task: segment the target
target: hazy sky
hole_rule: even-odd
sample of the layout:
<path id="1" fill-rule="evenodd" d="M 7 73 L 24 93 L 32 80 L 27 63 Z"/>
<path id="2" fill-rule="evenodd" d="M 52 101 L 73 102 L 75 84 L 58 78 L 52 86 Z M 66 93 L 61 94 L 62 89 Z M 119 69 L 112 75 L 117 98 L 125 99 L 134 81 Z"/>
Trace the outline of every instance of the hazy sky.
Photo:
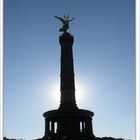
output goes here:
<path id="1" fill-rule="evenodd" d="M 135 6 L 135 0 L 60 0 L 4 0 L 4 136 L 11 138 L 21 138 L 30 139 L 39 138 L 44 135 L 44 128 L 45 122 L 42 114 L 49 110 L 58 108 L 60 99 L 59 100 L 60 58 L 60 46 L 58 40 L 61 33 L 58 31 L 61 26 L 61 22 L 54 18 L 55 15 L 60 16 L 69 13 L 71 17 L 75 17 L 75 21 L 71 22 L 69 32 L 73 35 L 75 39 L 73 47 L 74 57 L 74 62 L 76 85 L 76 91 L 77 103 L 79 108 L 87 109 L 92 111 L 96 114 L 93 118 L 93 129 L 95 136 L 101 137 L 106 136 L 129 138 L 135 140 Z"/>

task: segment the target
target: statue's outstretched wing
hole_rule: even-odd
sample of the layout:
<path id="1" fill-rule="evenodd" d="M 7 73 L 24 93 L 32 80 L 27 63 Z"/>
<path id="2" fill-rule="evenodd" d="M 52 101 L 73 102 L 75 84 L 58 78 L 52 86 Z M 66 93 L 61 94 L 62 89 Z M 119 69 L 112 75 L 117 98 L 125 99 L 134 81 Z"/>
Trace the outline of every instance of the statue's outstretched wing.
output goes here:
<path id="1" fill-rule="evenodd" d="M 65 23 L 65 20 L 62 18 L 57 16 L 53 16 L 58 19 L 63 23 Z"/>
<path id="2" fill-rule="evenodd" d="M 71 21 L 75 19 L 76 18 L 73 18 L 68 21 Z"/>

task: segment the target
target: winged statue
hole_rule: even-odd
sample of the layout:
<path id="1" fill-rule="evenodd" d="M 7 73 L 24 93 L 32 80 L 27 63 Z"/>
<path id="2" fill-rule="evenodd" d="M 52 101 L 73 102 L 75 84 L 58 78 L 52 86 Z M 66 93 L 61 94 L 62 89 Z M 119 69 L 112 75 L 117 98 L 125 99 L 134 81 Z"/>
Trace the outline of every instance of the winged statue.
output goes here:
<path id="1" fill-rule="evenodd" d="M 57 16 L 53 16 L 58 19 L 62 22 L 62 28 L 59 29 L 60 32 L 67 32 L 67 31 L 69 28 L 69 22 L 70 22 L 76 18 L 74 18 L 70 19 L 68 14 L 67 17 L 65 14 L 63 18 Z"/>

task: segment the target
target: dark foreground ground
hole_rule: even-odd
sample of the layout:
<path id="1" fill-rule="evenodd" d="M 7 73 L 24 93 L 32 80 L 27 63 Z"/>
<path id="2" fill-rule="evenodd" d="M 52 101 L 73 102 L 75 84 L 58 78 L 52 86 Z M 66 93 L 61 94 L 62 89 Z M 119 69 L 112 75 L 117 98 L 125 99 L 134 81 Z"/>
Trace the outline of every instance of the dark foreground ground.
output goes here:
<path id="1" fill-rule="evenodd" d="M 76 138 L 71 139 L 65 138 L 61 139 L 63 138 L 59 139 L 60 138 L 56 139 L 57 140 L 126 140 L 122 138 L 105 137 L 95 137 L 94 139 L 90 138 L 84 138 L 80 139 Z M 23 139 L 12 139 L 4 137 L 3 140 L 25 140 Z M 48 139 L 44 139 L 40 138 L 35 140 L 55 140 L 55 139 L 52 138 Z M 129 140 L 131 140 L 130 138 Z"/>

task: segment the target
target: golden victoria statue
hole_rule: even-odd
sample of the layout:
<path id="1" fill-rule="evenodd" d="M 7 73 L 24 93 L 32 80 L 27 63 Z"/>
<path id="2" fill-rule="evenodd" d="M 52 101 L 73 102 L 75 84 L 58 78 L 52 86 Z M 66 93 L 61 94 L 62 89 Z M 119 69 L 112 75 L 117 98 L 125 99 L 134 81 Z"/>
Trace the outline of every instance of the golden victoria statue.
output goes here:
<path id="1" fill-rule="evenodd" d="M 58 19 L 62 22 L 62 28 L 59 29 L 60 32 L 67 32 L 67 29 L 69 29 L 69 22 L 70 22 L 76 18 L 74 18 L 70 19 L 68 14 L 67 17 L 65 14 L 63 18 L 57 16 L 53 16 Z"/>

